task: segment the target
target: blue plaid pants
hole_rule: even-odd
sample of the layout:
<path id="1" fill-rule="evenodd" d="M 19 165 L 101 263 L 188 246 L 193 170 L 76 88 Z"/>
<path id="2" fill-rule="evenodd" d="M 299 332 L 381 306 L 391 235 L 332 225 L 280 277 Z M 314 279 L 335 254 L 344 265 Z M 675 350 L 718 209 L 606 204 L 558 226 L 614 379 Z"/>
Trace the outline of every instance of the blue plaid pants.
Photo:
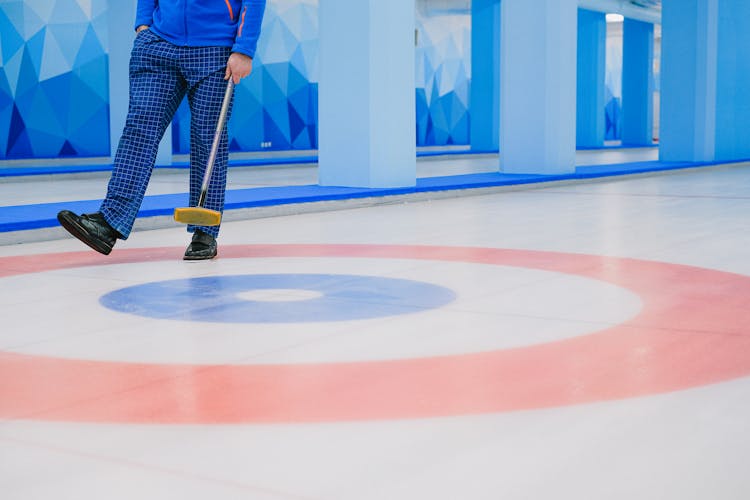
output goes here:
<path id="1" fill-rule="evenodd" d="M 155 164 L 159 144 L 179 105 L 186 94 L 191 112 L 190 176 L 190 207 L 197 204 L 209 154 L 226 87 L 224 76 L 231 49 L 227 47 L 184 47 L 171 44 L 148 30 L 144 30 L 136 36 L 130 59 L 130 98 L 127 119 L 114 161 L 114 167 L 100 211 L 109 224 L 127 240 L 141 205 Z M 204 207 L 223 212 L 225 194 L 228 153 L 228 139 L 225 127 L 212 174 Z M 197 228 L 214 236 L 218 236 L 219 226 Z M 188 226 L 188 231 L 195 232 L 196 226 Z"/>

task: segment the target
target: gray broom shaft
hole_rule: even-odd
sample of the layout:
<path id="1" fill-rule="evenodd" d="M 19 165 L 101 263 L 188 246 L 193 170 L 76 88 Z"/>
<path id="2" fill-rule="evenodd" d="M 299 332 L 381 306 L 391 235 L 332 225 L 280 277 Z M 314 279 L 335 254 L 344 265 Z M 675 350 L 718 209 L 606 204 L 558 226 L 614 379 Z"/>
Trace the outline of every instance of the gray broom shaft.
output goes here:
<path id="1" fill-rule="evenodd" d="M 216 158 L 222 133 L 225 125 L 234 87 L 233 79 L 230 76 L 225 93 L 219 117 L 217 123 L 214 137 L 203 179 L 200 195 L 197 206 L 203 208 L 207 194 L 210 179 Z"/>

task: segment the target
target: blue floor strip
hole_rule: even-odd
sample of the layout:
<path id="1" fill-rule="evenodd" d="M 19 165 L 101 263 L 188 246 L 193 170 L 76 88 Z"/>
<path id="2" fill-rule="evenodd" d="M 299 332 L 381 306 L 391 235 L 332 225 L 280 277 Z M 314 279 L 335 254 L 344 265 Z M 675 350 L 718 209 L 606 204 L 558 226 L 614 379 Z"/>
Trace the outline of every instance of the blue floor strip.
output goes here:
<path id="1" fill-rule="evenodd" d="M 650 161 L 643 162 L 609 165 L 577 167 L 574 173 L 555 175 L 543 175 L 491 173 L 468 174 L 438 177 L 420 178 L 414 187 L 373 189 L 365 188 L 329 187 L 313 185 L 252 188 L 227 191 L 225 210 L 286 205 L 291 204 L 390 196 L 443 191 L 507 186 L 566 180 L 579 180 L 691 168 L 722 164 L 727 162 L 668 162 Z M 56 215 L 59 210 L 66 209 L 79 213 L 89 213 L 98 210 L 100 199 L 4 207 L 0 207 L 0 233 L 54 227 L 58 225 Z M 171 216 L 175 207 L 185 207 L 189 199 L 185 192 L 178 194 L 146 196 L 138 217 Z"/>

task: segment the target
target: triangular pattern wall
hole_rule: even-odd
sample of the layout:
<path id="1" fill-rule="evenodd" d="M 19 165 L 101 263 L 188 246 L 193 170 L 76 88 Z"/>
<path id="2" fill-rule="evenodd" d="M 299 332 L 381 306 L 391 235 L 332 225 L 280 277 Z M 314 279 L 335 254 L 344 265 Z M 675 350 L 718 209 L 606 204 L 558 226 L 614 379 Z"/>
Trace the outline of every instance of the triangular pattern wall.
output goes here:
<path id="1" fill-rule="evenodd" d="M 106 0 L 27 0 L 23 1 L 3 0 L 0 4 L 0 62 L 0 159 L 69 157 L 109 155 L 109 116 Z"/>
<path id="2" fill-rule="evenodd" d="M 304 150 L 317 149 L 318 53 L 318 0 L 271 0 L 267 2 L 261 37 L 253 64 L 253 73 L 236 88 L 235 103 L 229 125 L 230 151 Z M 173 143 L 175 153 L 189 153 L 190 115 L 187 104 L 183 102 L 173 123 Z"/>
<path id="3" fill-rule="evenodd" d="M 1 0 L 0 10 L 0 159 L 110 156 L 110 143 L 107 39 L 107 0 Z M 269 0 L 253 74 L 238 87 L 236 104 L 229 127 L 232 151 L 301 150 L 317 149 L 318 62 L 318 0 Z M 416 49 L 417 144 L 421 147 L 469 143 L 470 37 L 470 13 L 457 12 L 434 15 L 421 10 L 417 12 L 418 45 Z M 189 112 L 184 104 L 175 119 L 173 131 L 174 152 L 189 152 Z"/>
<path id="4" fill-rule="evenodd" d="M 469 104 L 471 73 L 471 18 L 470 11 L 446 12 L 438 10 L 432 12 L 428 9 L 418 9 L 416 22 L 418 35 L 416 58 L 417 146 L 469 145 L 470 120 Z"/>
<path id="5" fill-rule="evenodd" d="M 317 148 L 318 60 L 318 0 L 268 0 L 259 50 L 254 61 L 254 73 L 237 87 L 234 110 L 229 125 L 231 151 L 304 150 Z M 418 10 L 416 23 L 419 36 L 416 56 L 417 146 L 469 145 L 469 104 L 471 69 L 471 20 L 470 11 L 433 15 Z M 174 153 L 189 153 L 189 108 L 183 102 L 173 124 Z"/>

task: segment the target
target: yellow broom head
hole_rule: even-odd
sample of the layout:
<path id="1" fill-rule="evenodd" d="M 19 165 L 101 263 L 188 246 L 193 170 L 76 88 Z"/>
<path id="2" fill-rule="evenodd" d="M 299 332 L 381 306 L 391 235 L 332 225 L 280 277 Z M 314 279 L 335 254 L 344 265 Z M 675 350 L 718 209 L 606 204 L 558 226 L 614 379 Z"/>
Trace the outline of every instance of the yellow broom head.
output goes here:
<path id="1" fill-rule="evenodd" d="M 191 225 L 204 226 L 216 226 L 220 224 L 221 220 L 221 212 L 216 211 L 200 207 L 186 207 L 184 208 L 176 208 L 174 212 L 174 220 L 177 222 Z"/>

